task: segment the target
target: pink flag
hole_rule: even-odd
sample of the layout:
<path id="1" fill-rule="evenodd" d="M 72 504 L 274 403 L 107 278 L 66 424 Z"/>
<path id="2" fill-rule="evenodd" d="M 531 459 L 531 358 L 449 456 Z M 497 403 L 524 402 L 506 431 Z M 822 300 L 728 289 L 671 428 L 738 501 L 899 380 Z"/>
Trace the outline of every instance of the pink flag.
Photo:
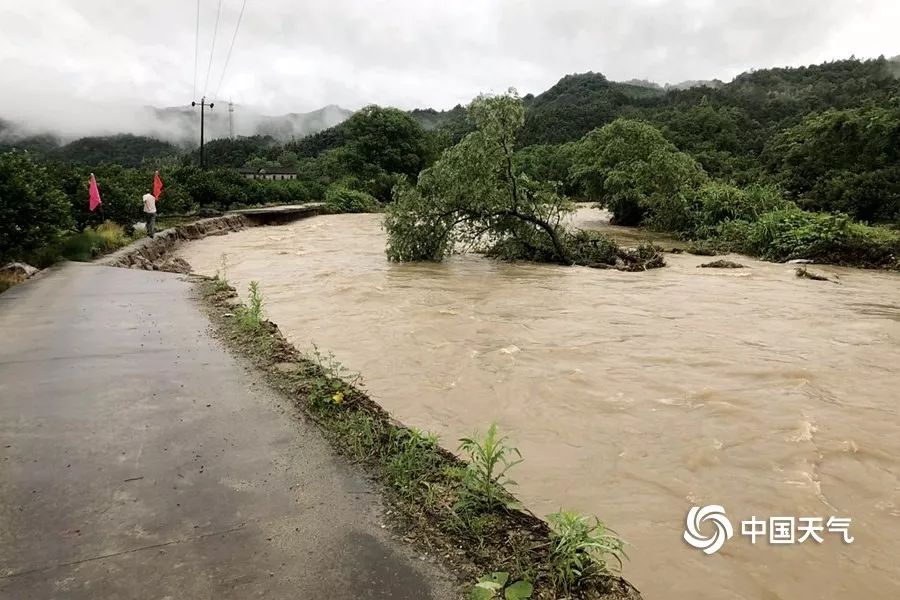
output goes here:
<path id="1" fill-rule="evenodd" d="M 160 177 L 158 169 L 154 174 L 153 187 L 153 195 L 158 200 L 162 193 L 163 189 L 163 182 Z"/>
<path id="2" fill-rule="evenodd" d="M 89 191 L 89 199 L 90 197 L 89 209 L 93 212 L 96 208 L 102 204 L 97 184 L 95 177 L 92 172 L 90 176 Z"/>

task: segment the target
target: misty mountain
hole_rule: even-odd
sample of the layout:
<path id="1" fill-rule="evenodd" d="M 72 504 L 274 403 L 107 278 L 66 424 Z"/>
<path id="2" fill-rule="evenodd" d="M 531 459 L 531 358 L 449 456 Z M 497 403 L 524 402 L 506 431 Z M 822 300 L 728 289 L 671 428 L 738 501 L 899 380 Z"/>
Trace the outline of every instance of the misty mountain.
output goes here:
<path id="1" fill-rule="evenodd" d="M 43 127 L 4 120 L 0 117 L 0 147 L 16 147 L 46 153 L 57 147 L 67 145 L 77 140 L 82 140 L 80 145 L 90 150 L 95 139 L 100 144 L 111 140 L 128 145 L 132 140 L 118 137 L 124 134 L 146 138 L 152 138 L 182 148 L 198 146 L 200 133 L 200 108 L 187 106 L 163 108 L 144 106 L 127 115 L 111 115 L 109 122 L 102 127 L 94 126 L 91 131 L 75 129 L 57 132 L 48 125 Z M 232 111 L 227 103 L 216 103 L 213 109 L 206 109 L 205 134 L 206 140 L 244 136 L 269 136 L 280 142 L 288 142 L 335 126 L 348 118 L 353 112 L 333 104 L 308 113 L 294 113 L 278 116 L 264 115 L 250 108 L 235 104 Z"/>
<path id="2" fill-rule="evenodd" d="M 330 105 L 308 113 L 294 113 L 278 116 L 263 115 L 247 107 L 225 103 L 216 103 L 212 109 L 206 109 L 205 134 L 207 140 L 232 137 L 270 136 L 279 141 L 286 142 L 313 134 L 341 123 L 351 115 L 352 111 L 334 105 Z M 200 132 L 199 114 L 200 107 L 187 107 L 153 109 L 154 117 L 161 125 L 162 131 L 170 134 L 157 136 L 181 145 L 189 146 L 196 145 Z M 172 137 L 171 132 L 178 132 L 177 136 Z"/>

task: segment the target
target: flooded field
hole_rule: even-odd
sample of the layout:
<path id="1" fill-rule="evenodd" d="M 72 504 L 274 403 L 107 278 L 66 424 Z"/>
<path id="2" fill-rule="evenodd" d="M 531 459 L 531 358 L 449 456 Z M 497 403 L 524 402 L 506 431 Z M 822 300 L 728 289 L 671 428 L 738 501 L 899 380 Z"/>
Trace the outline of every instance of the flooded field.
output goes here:
<path id="1" fill-rule="evenodd" d="M 390 264 L 385 258 L 379 215 L 320 216 L 281 227 L 262 227 L 190 243 L 180 253 L 199 273 L 214 274 L 226 258 L 228 279 L 244 293 L 250 280 L 259 280 L 269 316 L 301 350 L 316 344 L 362 375 L 373 397 L 405 423 L 437 432 L 447 448 L 455 448 L 457 439 L 496 420 L 521 450 L 526 461 L 515 469 L 516 494 L 538 515 L 566 508 L 598 515 L 631 543 L 624 573 L 649 599 L 895 599 L 900 593 L 900 274 L 817 266 L 817 270 L 840 277 L 841 284 L 797 279 L 791 266 L 733 257 L 751 268 L 731 270 L 698 269 L 705 257 L 667 255 L 668 267 L 640 274 L 547 265 L 498 263 L 475 256 L 455 257 L 441 264 Z M 840 534 L 821 532 L 824 542 L 775 546 L 740 535 L 740 519 L 786 516 L 825 517 L 852 517 L 853 544 L 843 544 Z M 687 545 L 682 538 L 686 512 L 692 505 L 722 504 L 735 526 L 735 536 L 713 557 Z M 578 222 L 603 229 L 599 212 L 583 209 Z"/>

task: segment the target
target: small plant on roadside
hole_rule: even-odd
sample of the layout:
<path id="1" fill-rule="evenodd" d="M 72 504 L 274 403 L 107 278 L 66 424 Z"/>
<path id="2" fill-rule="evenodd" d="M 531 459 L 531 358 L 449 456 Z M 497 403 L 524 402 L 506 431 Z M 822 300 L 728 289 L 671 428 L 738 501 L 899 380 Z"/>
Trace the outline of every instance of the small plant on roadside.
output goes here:
<path id="1" fill-rule="evenodd" d="M 259 283 L 256 281 L 251 281 L 249 287 L 249 296 L 247 306 L 242 306 L 238 311 L 238 320 L 241 326 L 247 330 L 253 330 L 258 329 L 263 319 L 262 309 L 263 305 L 263 298 L 259 288 Z"/>
<path id="2" fill-rule="evenodd" d="M 359 375 L 352 372 L 337 361 L 332 353 L 323 354 L 314 346 L 312 353 L 306 357 L 317 366 L 319 373 L 311 379 L 309 385 L 308 400 L 311 407 L 319 409 L 344 405 L 353 392 L 354 387 L 361 387 L 361 379 Z"/>
<path id="3" fill-rule="evenodd" d="M 494 572 L 481 578 L 470 591 L 468 595 L 468 600 L 527 600 L 531 598 L 533 593 L 533 585 L 526 581 L 521 581 L 510 582 L 510 574 L 506 572 Z"/>
<path id="4" fill-rule="evenodd" d="M 227 279 L 227 254 L 223 253 L 221 256 L 221 268 L 217 270 L 213 280 L 215 285 L 214 288 L 216 292 L 230 291 L 231 287 Z"/>
<path id="5" fill-rule="evenodd" d="M 497 424 L 492 424 L 482 439 L 477 436 L 461 439 L 459 449 L 468 455 L 469 462 L 462 479 L 465 492 L 461 502 L 465 504 L 477 504 L 489 510 L 508 503 L 509 499 L 505 487 L 516 483 L 505 475 L 514 466 L 523 461 L 518 449 L 507 445 L 507 436 L 499 436 Z"/>
<path id="6" fill-rule="evenodd" d="M 578 588 L 579 584 L 597 575 L 608 574 L 613 570 L 620 570 L 626 555 L 624 549 L 625 542 L 609 529 L 598 519 L 567 511 L 562 511 L 547 516 L 551 528 L 550 539 L 551 544 L 549 558 L 551 566 L 551 575 L 556 588 L 567 593 Z M 616 565 L 611 570 L 607 557 L 615 561 Z"/>
<path id="7" fill-rule="evenodd" d="M 383 434 L 383 425 L 367 414 L 359 412 L 351 412 L 343 419 L 336 420 L 334 425 L 337 430 L 339 440 L 342 446 L 357 460 L 364 460 L 372 458 L 378 454 L 378 445 Z"/>
<path id="8" fill-rule="evenodd" d="M 425 432 L 413 429 L 396 429 L 392 455 L 387 465 L 387 473 L 392 484 L 401 494 L 411 496 L 419 492 L 422 485 L 428 475 L 436 471 L 441 463 L 441 457 L 438 452 L 438 438 L 436 434 Z"/>

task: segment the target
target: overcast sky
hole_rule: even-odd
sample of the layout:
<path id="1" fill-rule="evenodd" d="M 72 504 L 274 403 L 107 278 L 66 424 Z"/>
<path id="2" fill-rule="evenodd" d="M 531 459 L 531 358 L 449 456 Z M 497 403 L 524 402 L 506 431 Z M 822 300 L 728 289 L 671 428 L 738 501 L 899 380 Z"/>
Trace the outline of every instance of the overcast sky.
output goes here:
<path id="1" fill-rule="evenodd" d="M 483 91 L 500 91 L 514 85 L 522 94 L 543 91 L 565 74 L 594 70 L 614 79 L 647 78 L 661 83 L 714 78 L 727 80 L 749 68 L 808 64 L 838 58 L 900 55 L 900 0 L 248 0 L 232 58 L 220 90 L 219 81 L 243 0 L 221 0 L 221 16 L 207 84 L 207 75 L 219 0 L 201 0 L 198 70 L 195 89 L 195 0 L 0 0 L 0 117 L 16 119 L 100 119 L 133 105 L 173 106 L 186 104 L 203 93 L 257 107 L 266 113 L 305 112 L 331 103 L 354 109 L 371 102 L 408 108 L 424 106 L 449 108 Z"/>

